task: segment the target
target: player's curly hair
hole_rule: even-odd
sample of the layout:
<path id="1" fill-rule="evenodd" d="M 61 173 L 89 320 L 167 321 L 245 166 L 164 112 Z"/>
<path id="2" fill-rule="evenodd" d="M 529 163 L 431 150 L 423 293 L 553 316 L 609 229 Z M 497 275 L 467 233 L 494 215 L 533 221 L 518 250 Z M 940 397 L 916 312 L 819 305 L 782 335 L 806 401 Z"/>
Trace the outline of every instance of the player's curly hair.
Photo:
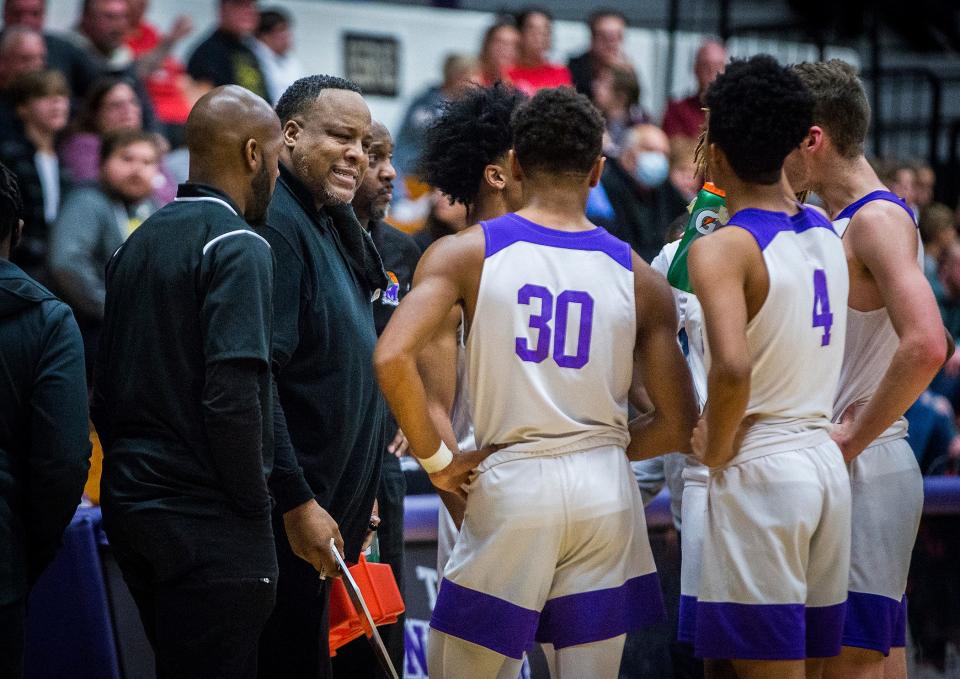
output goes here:
<path id="1" fill-rule="evenodd" d="M 779 181 L 784 158 L 805 138 L 812 123 L 813 98 L 798 76 L 789 69 L 780 65 L 772 56 L 761 54 L 745 60 L 733 60 L 706 91 L 705 102 L 710 111 L 708 127 L 709 142 L 723 150 L 734 172 L 743 181 L 761 184 L 772 184 Z"/>
<path id="2" fill-rule="evenodd" d="M 16 175 L 0 162 L 0 242 L 4 241 L 15 231 L 22 216 L 23 204 Z"/>
<path id="3" fill-rule="evenodd" d="M 300 78 L 287 88 L 282 95 L 276 105 L 276 111 L 282 125 L 295 116 L 303 112 L 309 104 L 313 102 L 319 97 L 323 90 L 331 89 L 348 90 L 362 95 L 362 90 L 357 84 L 350 80 L 335 76 L 318 74 Z"/>
<path id="4" fill-rule="evenodd" d="M 530 101 L 519 107 L 513 116 L 513 147 L 519 163 L 526 173 L 534 173 L 539 170 L 547 170 L 553 173 L 569 172 L 587 174 L 602 152 L 602 139 L 604 128 L 604 120 L 598 109 L 583 95 L 568 87 L 539 90 Z"/>
<path id="5" fill-rule="evenodd" d="M 446 194 L 454 201 L 469 207 L 475 202 L 483 177 L 484 168 L 503 156 L 512 146 L 511 117 L 514 111 L 526 98 L 522 93 L 498 81 L 493 87 L 472 89 L 459 99 L 445 104 L 439 117 L 427 131 L 418 170 L 421 179 Z"/>

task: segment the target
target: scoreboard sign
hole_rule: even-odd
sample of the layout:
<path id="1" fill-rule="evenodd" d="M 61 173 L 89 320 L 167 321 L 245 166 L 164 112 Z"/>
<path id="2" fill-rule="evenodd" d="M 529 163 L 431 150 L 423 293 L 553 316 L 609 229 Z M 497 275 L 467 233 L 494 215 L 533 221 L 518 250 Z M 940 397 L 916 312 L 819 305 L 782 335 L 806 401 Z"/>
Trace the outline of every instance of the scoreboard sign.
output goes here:
<path id="1" fill-rule="evenodd" d="M 345 33 L 343 37 L 345 77 L 359 85 L 365 95 L 373 95 L 396 97 L 399 91 L 400 45 L 395 37 L 355 33 Z"/>

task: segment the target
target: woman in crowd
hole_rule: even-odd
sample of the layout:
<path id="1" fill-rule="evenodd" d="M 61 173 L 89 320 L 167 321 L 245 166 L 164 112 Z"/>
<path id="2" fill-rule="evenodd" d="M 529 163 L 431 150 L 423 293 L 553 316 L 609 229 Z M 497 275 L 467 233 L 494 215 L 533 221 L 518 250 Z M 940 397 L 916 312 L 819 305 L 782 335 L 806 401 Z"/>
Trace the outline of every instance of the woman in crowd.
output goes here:
<path id="1" fill-rule="evenodd" d="M 483 39 L 479 58 L 483 86 L 490 86 L 499 81 L 510 81 L 506 73 L 516 65 L 520 38 L 520 34 L 512 18 L 499 18 L 486 32 Z"/>
<path id="2" fill-rule="evenodd" d="M 70 93 L 66 79 L 59 71 L 46 70 L 21 75 L 13 83 L 10 89 L 18 126 L 18 131 L 0 143 L 0 161 L 18 177 L 23 203 L 23 236 L 19 246 L 12 254 L 12 260 L 33 277 L 43 283 L 49 283 L 45 267 L 49 229 L 57 217 L 63 195 L 68 187 L 68 179 L 59 165 L 55 150 L 56 139 L 68 124 Z"/>
<path id="3" fill-rule="evenodd" d="M 142 111 L 136 93 L 130 84 L 124 79 L 111 77 L 98 80 L 87 94 L 76 125 L 76 131 L 68 137 L 60 149 L 61 163 L 75 181 L 96 181 L 100 175 L 100 150 L 104 135 L 125 130 L 143 131 Z M 177 183 L 162 161 L 153 192 L 153 200 L 161 206 L 171 201 L 176 193 Z"/>

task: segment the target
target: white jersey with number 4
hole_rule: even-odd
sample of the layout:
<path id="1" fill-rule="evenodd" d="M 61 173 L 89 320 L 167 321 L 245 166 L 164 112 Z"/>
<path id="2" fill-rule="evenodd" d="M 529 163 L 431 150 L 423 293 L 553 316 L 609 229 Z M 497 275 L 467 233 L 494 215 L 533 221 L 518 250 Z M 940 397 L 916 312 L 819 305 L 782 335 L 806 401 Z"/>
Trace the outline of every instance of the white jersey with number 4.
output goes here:
<path id="1" fill-rule="evenodd" d="M 750 232 L 762 251 L 769 282 L 769 290 L 764 304 L 747 326 L 747 340 L 752 364 L 750 394 L 746 414 L 759 416 L 758 424 L 751 428 L 735 460 L 743 460 L 772 452 L 797 448 L 798 441 L 811 433 L 829 428 L 833 409 L 833 400 L 841 371 L 847 322 L 848 270 L 842 243 L 828 220 L 815 210 L 802 207 L 796 215 L 755 209 L 740 210 L 729 223 Z"/>
<path id="2" fill-rule="evenodd" d="M 481 224 L 487 242 L 475 311 L 467 342 L 467 380 L 478 447 L 506 445 L 508 451 L 555 454 L 612 444 L 625 447 L 628 442 L 627 419 L 628 390 L 631 382 L 636 329 L 634 278 L 631 248 L 601 228 L 575 233 L 546 228 L 512 213 Z"/>

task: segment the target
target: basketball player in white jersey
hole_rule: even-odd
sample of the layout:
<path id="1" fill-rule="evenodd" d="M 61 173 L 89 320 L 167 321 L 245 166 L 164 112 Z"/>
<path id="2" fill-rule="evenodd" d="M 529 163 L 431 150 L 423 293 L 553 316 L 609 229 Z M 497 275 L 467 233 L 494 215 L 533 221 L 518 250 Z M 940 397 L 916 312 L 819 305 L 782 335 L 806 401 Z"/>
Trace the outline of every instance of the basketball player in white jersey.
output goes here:
<path id="1" fill-rule="evenodd" d="M 732 62 L 707 90 L 709 163 L 714 181 L 726 191 L 729 224 L 692 243 L 688 264 L 693 286 L 702 307 L 707 341 L 708 373 L 706 407 L 693 436 L 693 451 L 710 469 L 695 643 L 697 654 L 706 659 L 729 659 L 739 677 L 789 679 L 820 676 L 823 657 L 839 654 L 849 558 L 850 492 L 843 457 L 830 436 L 833 393 L 840 374 L 844 343 L 848 275 L 842 244 L 826 217 L 795 202 L 781 172 L 785 156 L 800 143 L 811 123 L 813 100 L 797 77 L 766 54 Z"/>
<path id="2" fill-rule="evenodd" d="M 897 679 L 906 677 L 905 638 L 906 615 L 904 597 L 910 559 L 922 511 L 923 489 L 921 473 L 906 438 L 908 425 L 902 415 L 927 386 L 945 359 L 946 341 L 936 301 L 922 270 L 923 253 L 913 216 L 907 205 L 883 186 L 863 155 L 870 113 L 865 93 L 853 67 L 838 60 L 800 64 L 792 68 L 811 92 L 815 103 L 813 124 L 802 144 L 787 160 L 787 175 L 796 190 L 811 189 L 822 198 L 844 245 L 850 273 L 850 293 L 845 358 L 832 414 L 839 423 L 833 435 L 848 462 L 853 504 L 852 548 L 848 607 L 841 655 L 827 664 L 826 675 L 836 679 Z"/>
<path id="3" fill-rule="evenodd" d="M 478 445 L 501 447 L 483 461 L 463 491 L 468 499 L 461 532 L 448 563 L 431 623 L 430 672 L 432 679 L 504 677 L 519 671 L 523 651 L 535 640 L 551 645 L 559 676 L 611 679 L 618 675 L 625 633 L 662 619 L 662 602 L 637 488 L 624 451 L 654 455 L 684 448 L 697 411 L 688 374 L 676 340 L 676 314 L 669 287 L 626 246 L 583 216 L 588 194 L 601 175 L 603 118 L 586 98 L 565 87 L 540 91 L 514 113 L 511 172 L 523 180 L 524 209 L 483 223 L 433 244 L 421 260 L 414 287 L 396 311 L 375 356 L 381 387 L 423 465 L 449 491 L 445 473 L 454 441 L 442 441 L 429 414 L 415 359 L 456 304 L 465 307 L 467 326 L 467 383 Z M 642 384 L 655 410 L 627 426 L 627 403 L 631 388 Z"/>
<path id="4" fill-rule="evenodd" d="M 420 175 L 424 181 L 466 207 L 468 223 L 472 224 L 498 217 L 522 207 L 521 183 L 510 174 L 508 153 L 512 145 L 511 116 L 518 105 L 527 99 L 524 94 L 501 83 L 485 88 L 474 88 L 445 106 L 440 116 L 427 131 L 421 156 Z M 447 422 L 453 426 L 450 433 L 462 451 L 474 448 L 474 434 L 469 411 L 464 358 L 466 330 L 463 323 L 463 309 L 457 305 L 418 357 L 419 370 L 442 438 L 447 438 L 442 429 Z M 438 576 L 442 577 L 443 568 L 452 550 L 463 514 L 463 500 L 454 494 L 444 494 L 438 517 Z"/>
<path id="5" fill-rule="evenodd" d="M 693 456 L 683 456 L 687 458 L 680 471 L 682 488 L 679 506 L 681 521 L 681 568 L 677 639 L 687 650 L 695 646 L 696 606 L 700 582 L 702 548 L 707 499 L 708 468 Z M 676 303 L 679 317 L 678 332 L 682 332 L 685 349 L 684 353 L 691 375 L 698 406 L 701 410 L 707 399 L 707 377 L 705 365 L 705 343 L 702 310 L 696 295 L 671 287 Z M 666 245 L 651 263 L 651 267 L 661 273 L 665 278 L 680 244 L 679 239 Z M 671 496 L 675 490 L 671 486 Z"/>

